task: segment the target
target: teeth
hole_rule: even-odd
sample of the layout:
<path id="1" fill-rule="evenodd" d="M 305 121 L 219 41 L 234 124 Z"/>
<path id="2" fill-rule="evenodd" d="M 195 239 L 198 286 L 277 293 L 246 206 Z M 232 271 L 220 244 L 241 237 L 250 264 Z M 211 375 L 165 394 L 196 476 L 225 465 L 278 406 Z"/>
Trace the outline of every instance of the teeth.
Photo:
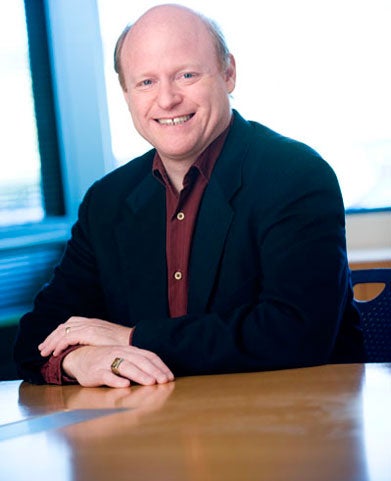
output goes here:
<path id="1" fill-rule="evenodd" d="M 158 122 L 163 125 L 178 125 L 184 123 L 190 119 L 191 117 L 191 115 L 187 115 L 185 116 L 177 117 L 170 119 L 158 119 Z"/>

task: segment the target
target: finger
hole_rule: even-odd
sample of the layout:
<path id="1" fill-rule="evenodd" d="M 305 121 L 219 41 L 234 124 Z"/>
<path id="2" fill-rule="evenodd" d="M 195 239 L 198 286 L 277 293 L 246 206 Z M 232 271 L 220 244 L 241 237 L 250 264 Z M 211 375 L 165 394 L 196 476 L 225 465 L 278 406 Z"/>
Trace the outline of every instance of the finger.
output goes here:
<path id="1" fill-rule="evenodd" d="M 90 319 L 72 316 L 68 320 L 63 323 L 59 324 L 46 338 L 40 345 L 50 344 L 56 339 L 64 335 L 68 335 L 70 331 L 81 326 L 83 321 L 87 321 Z"/>
<path id="2" fill-rule="evenodd" d="M 115 375 L 115 374 L 110 371 L 107 371 L 105 375 L 103 380 L 103 384 L 109 387 L 118 388 L 123 388 L 128 387 L 131 385 L 131 381 L 127 378 Z"/>
<path id="3" fill-rule="evenodd" d="M 38 345 L 38 348 L 43 356 L 46 356 L 52 353 L 56 346 L 59 340 L 66 332 L 66 327 L 64 324 L 60 324 L 57 328 L 48 335 L 43 342 Z"/>
<path id="4" fill-rule="evenodd" d="M 143 385 L 152 385 L 157 383 L 156 377 L 151 374 L 148 370 L 143 369 L 142 364 L 145 364 L 140 356 L 139 356 L 130 361 L 125 358 L 117 369 L 119 376 L 124 377 L 137 383 Z"/>
<path id="5" fill-rule="evenodd" d="M 161 372 L 165 375 L 168 381 L 173 381 L 174 379 L 174 375 L 170 369 L 168 367 L 161 359 L 158 355 L 152 352 L 147 350 L 139 349 L 140 354 L 141 354 L 154 366 Z"/>
<path id="6" fill-rule="evenodd" d="M 56 330 L 51 333 L 38 347 L 42 356 L 45 357 L 51 354 L 55 356 L 59 355 L 63 350 L 70 346 L 80 344 L 80 337 L 74 325 L 72 329 L 68 326 L 64 325 L 60 325 Z"/>
<path id="7" fill-rule="evenodd" d="M 53 356 L 55 357 L 59 355 L 66 349 L 71 346 L 81 345 L 84 343 L 82 343 L 77 339 L 66 338 L 59 341 L 52 353 Z"/>
<path id="8" fill-rule="evenodd" d="M 136 366 L 136 368 L 150 378 L 152 378 L 155 382 L 160 384 L 168 382 L 173 380 L 173 376 L 166 366 L 163 364 L 162 369 L 158 366 L 148 357 L 144 356 L 144 353 L 139 352 L 136 356 L 133 354 L 130 360 L 131 363 Z M 142 382 L 139 384 L 147 385 L 151 384 L 148 382 Z M 157 355 L 156 359 L 160 359 Z M 126 368 L 128 366 L 125 362 Z M 145 378 L 146 380 L 149 378 Z M 154 359 L 154 357 L 151 358 Z"/>
<path id="9" fill-rule="evenodd" d="M 124 388 L 129 387 L 131 383 L 129 379 L 123 377 L 115 376 L 112 372 L 108 371 L 103 371 L 105 372 L 101 372 L 99 376 L 94 376 L 91 378 L 82 376 L 77 380 L 81 386 L 90 388 L 94 387 L 105 386 L 116 388 Z"/>
<path id="10" fill-rule="evenodd" d="M 63 350 L 70 346 L 80 344 L 84 344 L 86 343 L 83 337 L 85 337 L 85 332 L 83 336 L 85 325 L 89 323 L 90 319 L 72 316 L 66 322 L 61 324 L 53 331 L 47 337 L 38 347 L 43 357 L 53 354 L 55 356 L 59 355 Z"/>

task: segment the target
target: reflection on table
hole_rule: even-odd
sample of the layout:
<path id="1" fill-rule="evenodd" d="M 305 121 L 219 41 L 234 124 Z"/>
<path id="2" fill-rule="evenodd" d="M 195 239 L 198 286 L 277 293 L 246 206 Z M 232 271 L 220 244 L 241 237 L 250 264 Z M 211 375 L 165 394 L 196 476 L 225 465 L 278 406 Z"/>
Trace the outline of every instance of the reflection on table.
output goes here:
<path id="1" fill-rule="evenodd" d="M 173 383 L 157 386 L 136 386 L 124 389 L 84 388 L 77 386 L 34 386 L 27 383 L 13 382 L 0 383 L 0 420 L 8 437 L 0 442 L 0 480 L 51 479 L 57 481 L 88 480 L 197 481 L 295 480 L 389 481 L 391 470 L 389 447 L 391 432 L 391 418 L 388 413 L 391 402 L 391 364 L 334 365 L 269 372 L 179 378 Z M 32 434 L 19 435 L 22 426 L 33 426 Z"/>

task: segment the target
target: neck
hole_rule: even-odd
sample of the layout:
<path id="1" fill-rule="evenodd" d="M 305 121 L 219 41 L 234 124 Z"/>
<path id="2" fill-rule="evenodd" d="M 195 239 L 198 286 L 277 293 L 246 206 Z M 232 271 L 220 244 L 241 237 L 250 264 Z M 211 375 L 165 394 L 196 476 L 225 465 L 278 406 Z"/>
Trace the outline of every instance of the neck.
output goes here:
<path id="1" fill-rule="evenodd" d="M 181 191 L 183 187 L 183 181 L 185 176 L 189 169 L 196 159 L 191 160 L 187 161 L 174 161 L 165 159 L 161 159 L 164 166 L 170 181 L 177 192 Z"/>

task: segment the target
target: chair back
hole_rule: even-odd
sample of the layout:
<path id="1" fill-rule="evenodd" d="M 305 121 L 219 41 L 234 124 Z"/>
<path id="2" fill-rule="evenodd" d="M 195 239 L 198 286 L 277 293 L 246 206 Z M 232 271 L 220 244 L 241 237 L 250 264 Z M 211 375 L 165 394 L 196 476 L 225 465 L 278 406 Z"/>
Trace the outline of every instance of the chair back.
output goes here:
<path id="1" fill-rule="evenodd" d="M 391 268 L 375 268 L 371 269 L 351 270 L 352 285 L 377 283 L 378 284 L 384 284 L 384 288 L 378 296 L 373 299 L 363 301 L 355 299 L 356 304 L 361 314 L 363 326 L 364 340 L 368 362 L 391 362 Z"/>

